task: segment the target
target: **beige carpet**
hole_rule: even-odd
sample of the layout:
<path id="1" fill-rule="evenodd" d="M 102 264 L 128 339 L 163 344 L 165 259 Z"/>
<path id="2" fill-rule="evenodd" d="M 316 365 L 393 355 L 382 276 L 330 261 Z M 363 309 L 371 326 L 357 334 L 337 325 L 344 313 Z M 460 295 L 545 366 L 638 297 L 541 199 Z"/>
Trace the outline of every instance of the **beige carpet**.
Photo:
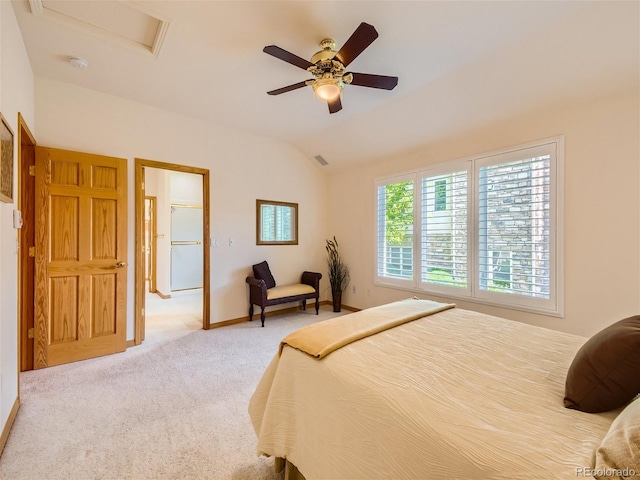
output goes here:
<path id="1" fill-rule="evenodd" d="M 21 374 L 21 406 L 0 461 L 0 478 L 40 480 L 69 479 L 200 479 L 261 480 L 275 479 L 273 460 L 255 456 L 256 439 L 247 413 L 249 399 L 264 370 L 277 351 L 280 340 L 294 329 L 335 316 L 328 305 L 316 317 L 314 307 L 304 312 L 268 318 L 264 329 L 255 321 L 208 331 L 200 330 L 196 312 L 181 313 L 169 309 L 151 325 L 147 324 L 147 341 L 123 353 Z"/>

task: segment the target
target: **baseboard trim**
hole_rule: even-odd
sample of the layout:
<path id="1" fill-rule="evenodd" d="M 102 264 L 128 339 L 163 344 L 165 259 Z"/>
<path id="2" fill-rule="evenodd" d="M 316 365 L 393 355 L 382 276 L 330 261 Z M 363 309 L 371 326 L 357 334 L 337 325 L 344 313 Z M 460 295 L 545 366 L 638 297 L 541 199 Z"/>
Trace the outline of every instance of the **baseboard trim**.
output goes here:
<path id="1" fill-rule="evenodd" d="M 210 324 L 210 329 L 218 328 L 243 323 L 249 321 L 249 315 L 241 317 Z M 295 306 L 271 311 L 265 313 L 265 318 L 277 315 L 296 312 L 301 310 L 301 306 Z M 342 305 L 342 309 L 353 312 L 361 311 L 360 309 L 346 305 Z M 332 301 L 325 300 L 319 302 L 319 306 L 333 305 Z M 260 320 L 260 313 L 254 314 L 253 320 Z M 314 306 L 313 302 L 312 304 L 307 304 L 307 309 Z"/>
<path id="2" fill-rule="evenodd" d="M 3 429 L 2 433 L 0 437 L 0 456 L 4 448 L 8 439 L 10 432 L 16 417 L 20 406 L 19 397 L 16 397 L 6 423 Z"/>
<path id="3" fill-rule="evenodd" d="M 342 309 L 353 312 L 357 312 L 361 311 L 361 309 L 354 307 L 353 307 L 346 305 L 342 305 Z"/>
<path id="4" fill-rule="evenodd" d="M 348 311 L 355 312 L 361 311 L 361 309 L 354 307 L 352 307 L 348 305 L 343 304 L 342 303 L 341 308 Z M 321 302 L 320 301 L 320 305 L 328 305 L 333 306 L 333 302 L 328 300 L 326 300 Z"/>
<path id="5" fill-rule="evenodd" d="M 247 322 L 250 320 L 248 315 L 245 316 L 220 322 L 212 323 L 210 325 L 210 329 L 217 328 Z M 271 317 L 277 315 L 296 312 L 301 310 L 301 306 L 294 306 L 281 309 L 265 312 L 265 318 Z M 254 312 L 253 320 L 260 320 L 260 313 L 255 314 Z M 311 306 L 307 303 L 307 309 Z M 322 302 L 319 303 L 322 305 Z"/>
<path id="6" fill-rule="evenodd" d="M 248 316 L 244 316 L 246 317 L 242 317 L 234 319 L 227 320 L 219 322 L 211 323 L 209 327 L 209 330 L 223 327 L 237 324 L 242 323 L 248 321 Z"/>
<path id="7" fill-rule="evenodd" d="M 126 343 L 126 348 L 127 348 L 131 347 L 136 346 L 135 341 L 136 340 L 128 340 Z"/>

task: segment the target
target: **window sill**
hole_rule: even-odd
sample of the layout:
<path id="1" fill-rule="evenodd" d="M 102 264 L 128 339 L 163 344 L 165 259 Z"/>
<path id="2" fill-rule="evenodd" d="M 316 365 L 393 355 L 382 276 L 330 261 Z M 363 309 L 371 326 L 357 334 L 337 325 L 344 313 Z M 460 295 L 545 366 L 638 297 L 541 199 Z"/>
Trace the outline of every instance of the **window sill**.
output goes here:
<path id="1" fill-rule="evenodd" d="M 414 294 L 418 294 L 436 297 L 445 299 L 458 300 L 466 302 L 523 312 L 533 313 L 558 318 L 564 318 L 564 314 L 561 307 L 557 310 L 552 310 L 527 306 L 508 304 L 467 296 L 445 294 L 441 292 L 433 292 L 428 290 L 401 286 L 394 284 L 387 283 L 376 280 L 374 286 L 407 292 Z"/>

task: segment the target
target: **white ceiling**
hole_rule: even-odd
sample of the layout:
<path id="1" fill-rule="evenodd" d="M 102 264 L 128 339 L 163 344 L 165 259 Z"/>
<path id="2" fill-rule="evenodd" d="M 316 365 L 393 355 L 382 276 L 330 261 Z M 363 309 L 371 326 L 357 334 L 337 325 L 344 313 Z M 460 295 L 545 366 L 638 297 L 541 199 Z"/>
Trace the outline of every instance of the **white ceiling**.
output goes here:
<path id="1" fill-rule="evenodd" d="M 532 1 L 198 1 L 177 0 L 128 2 L 85 0 L 78 2 L 40 1 L 44 14 L 34 15 L 31 8 L 39 9 L 37 0 L 14 0 L 13 4 L 35 74 L 163 108 L 222 125 L 289 142 L 311 158 L 321 154 L 330 164 L 323 168 L 334 171 L 397 152 L 411 150 L 430 141 L 546 107 L 568 105 L 588 97 L 638 87 L 640 72 L 640 17 L 638 2 Z M 308 60 L 319 48 L 319 41 L 327 36 L 336 39 L 338 49 L 362 21 L 375 25 L 380 37 L 349 66 L 349 71 L 399 76 L 399 84 L 392 92 L 347 85 L 343 93 L 343 110 L 330 116 L 326 104 L 315 98 L 308 87 L 277 96 L 267 96 L 266 91 L 310 79 L 309 73 L 261 52 L 264 46 L 274 44 Z M 75 7 L 86 9 L 88 4 L 96 9 L 94 17 L 104 17 L 111 7 L 131 6 L 169 24 L 157 55 L 142 47 L 133 48 L 113 34 L 100 34 L 66 18 L 47 14 L 49 7 Z M 73 69 L 67 61 L 69 56 L 80 56 L 90 63 L 86 70 Z M 145 22 L 137 16 L 133 26 Z"/>

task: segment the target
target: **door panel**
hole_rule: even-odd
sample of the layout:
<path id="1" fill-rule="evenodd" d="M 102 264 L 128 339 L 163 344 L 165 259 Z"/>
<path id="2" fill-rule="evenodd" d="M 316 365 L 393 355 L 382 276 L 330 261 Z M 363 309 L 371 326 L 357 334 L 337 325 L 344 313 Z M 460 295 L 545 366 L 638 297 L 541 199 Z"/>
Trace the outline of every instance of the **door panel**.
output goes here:
<path id="1" fill-rule="evenodd" d="M 126 160 L 36 146 L 36 289 L 34 367 L 40 368 L 122 351 L 126 349 Z"/>
<path id="2" fill-rule="evenodd" d="M 203 287 L 203 208 L 196 206 L 184 206 L 172 205 L 171 210 L 171 290 L 174 291 L 199 288 Z"/>
<path id="3" fill-rule="evenodd" d="M 50 261 L 79 261 L 79 241 L 78 237 L 79 223 L 79 199 L 75 197 L 52 196 L 50 198 L 51 209 L 50 207 L 51 217 L 57 221 L 51 222 L 50 240 L 51 250 Z"/>
<path id="4" fill-rule="evenodd" d="M 117 231 L 117 201 L 109 199 L 92 199 L 92 250 L 91 259 L 111 260 L 117 261 L 117 240 L 115 235 Z"/>
<path id="5" fill-rule="evenodd" d="M 50 321 L 51 327 L 49 340 L 50 344 L 58 344 L 78 340 L 78 302 L 79 288 L 78 277 L 59 277 L 50 279 L 51 318 Z"/>
<path id="6" fill-rule="evenodd" d="M 201 244 L 179 245 L 174 244 L 171 248 L 171 290 L 176 291 L 201 288 L 203 287 L 203 249 Z"/>
<path id="7" fill-rule="evenodd" d="M 107 273 L 100 275 L 92 275 L 91 279 L 92 307 L 92 330 L 94 336 L 111 335 L 116 333 L 116 325 L 114 321 L 116 317 L 116 306 L 117 290 L 116 275 Z"/>

